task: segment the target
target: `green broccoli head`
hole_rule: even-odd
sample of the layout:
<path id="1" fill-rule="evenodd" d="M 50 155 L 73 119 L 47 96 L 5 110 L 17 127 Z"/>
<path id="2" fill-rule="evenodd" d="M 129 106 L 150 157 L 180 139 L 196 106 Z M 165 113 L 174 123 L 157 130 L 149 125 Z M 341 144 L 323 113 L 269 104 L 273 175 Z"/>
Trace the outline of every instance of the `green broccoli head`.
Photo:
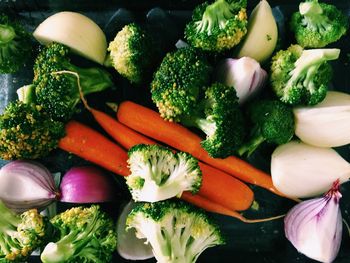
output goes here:
<path id="1" fill-rule="evenodd" d="M 202 180 L 202 174 L 198 164 L 198 160 L 193 157 L 189 154 L 184 152 L 173 153 L 170 149 L 157 145 L 148 145 L 140 144 L 131 148 L 128 153 L 129 157 L 128 162 L 130 168 L 131 174 L 126 177 L 126 181 L 134 200 L 139 201 L 154 202 L 167 199 L 176 196 L 180 196 L 183 191 L 190 191 L 193 193 L 198 193 Z"/>
<path id="2" fill-rule="evenodd" d="M 340 39 L 346 32 L 348 28 L 348 17 L 345 15 L 332 4 L 318 3 L 318 0 L 310 0 L 299 4 L 299 12 L 295 12 L 291 17 L 290 26 L 291 30 L 294 32 L 297 43 L 303 47 L 316 48 L 321 48 Z"/>
<path id="3" fill-rule="evenodd" d="M 46 156 L 50 151 L 57 147 L 59 140 L 65 135 L 64 124 L 61 122 L 52 120 L 43 110 L 41 106 L 23 103 L 19 101 L 15 101 L 10 103 L 5 109 L 3 113 L 0 117 L 0 158 L 8 160 L 15 159 L 34 159 Z"/>
<path id="4" fill-rule="evenodd" d="M 8 208 L 0 200 L 0 211 L 1 215 L 0 220 L 0 262 L 24 262 L 29 257 L 31 253 L 42 245 L 50 234 L 50 225 L 47 218 L 42 216 L 36 209 L 29 210 L 19 215 L 16 214 Z"/>
<path id="5" fill-rule="evenodd" d="M 214 83 L 205 90 L 205 98 L 200 102 L 195 114 L 187 115 L 182 116 L 181 122 L 186 126 L 196 127 L 202 130 L 206 135 L 206 139 L 201 142 L 202 147 L 207 151 L 209 155 L 215 158 L 224 158 L 234 153 L 243 142 L 244 132 L 244 119 L 238 103 L 238 99 L 235 88 L 226 86 L 220 83 Z"/>
<path id="6" fill-rule="evenodd" d="M 57 215 L 50 220 L 57 233 L 56 242 L 51 242 L 46 245 L 41 255 L 42 262 L 47 263 L 59 263 L 63 262 L 70 263 L 76 262 L 95 263 L 103 263 L 110 262 L 112 258 L 112 253 L 116 250 L 117 239 L 115 227 L 113 221 L 106 213 L 102 211 L 98 205 L 93 205 L 89 207 L 74 207 L 63 212 Z"/>
<path id="7" fill-rule="evenodd" d="M 278 100 L 261 100 L 250 103 L 248 112 L 252 127 L 251 134 L 248 142 L 241 146 L 238 152 L 241 155 L 247 154 L 249 156 L 264 142 L 280 145 L 286 143 L 291 140 L 294 134 L 295 124 L 293 112 L 291 107 Z"/>
<path id="8" fill-rule="evenodd" d="M 212 68 L 203 55 L 191 48 L 182 48 L 167 54 L 164 58 L 160 66 L 154 75 L 154 78 L 151 84 L 151 90 L 152 100 L 156 105 L 162 118 L 171 121 L 179 121 L 179 117 L 184 114 L 190 114 L 194 108 L 202 88 L 209 83 Z"/>
<path id="9" fill-rule="evenodd" d="M 42 106 L 49 115 L 55 120 L 65 121 L 69 120 L 76 110 L 76 106 L 80 101 L 79 83 L 83 95 L 88 95 L 88 94 L 105 90 L 113 85 L 109 73 L 99 68 L 81 68 L 74 65 L 70 62 L 69 56 L 69 48 L 61 44 L 56 43 L 52 43 L 40 52 L 35 62 L 34 69 L 34 77 L 33 84 L 36 88 L 28 90 L 28 92 L 34 92 L 34 95 L 24 95 L 27 97 L 33 98 L 37 104 Z M 79 75 L 79 82 L 77 77 Z"/>
<path id="10" fill-rule="evenodd" d="M 232 3 L 227 0 L 217 0 L 213 3 L 206 2 L 197 6 L 193 11 L 192 20 L 185 26 L 185 39 L 194 47 L 207 51 L 219 52 L 230 49 L 237 45 L 240 42 L 247 32 L 247 26 L 246 1 L 236 1 Z"/>
<path id="11" fill-rule="evenodd" d="M 279 97 L 281 101 L 293 105 L 297 105 L 301 104 L 310 105 L 314 105 L 322 101 L 325 97 L 328 89 L 328 85 L 332 77 L 332 68 L 326 61 L 338 59 L 340 51 L 339 49 L 316 49 L 304 50 L 300 45 L 292 45 L 286 50 L 279 51 L 272 59 L 270 79 L 271 85 L 274 92 Z"/>
<path id="12" fill-rule="evenodd" d="M 21 24 L 15 21 L 11 20 L 8 16 L 4 14 L 0 14 L 0 73 L 13 73 L 18 71 L 30 57 L 32 52 L 31 39 L 31 35 L 25 30 Z"/>
<path id="13" fill-rule="evenodd" d="M 109 54 L 105 63 L 106 66 L 113 66 L 117 71 L 120 74 L 126 78 L 132 83 L 139 84 L 144 80 L 147 75 L 152 72 L 153 62 L 155 60 L 156 54 L 154 42 L 150 34 L 135 23 L 125 25 L 116 35 L 113 41 L 110 42 L 108 48 Z"/>
<path id="14" fill-rule="evenodd" d="M 218 245 L 223 245 L 225 241 L 217 224 L 212 221 L 205 212 L 188 204 L 181 201 L 166 200 L 154 203 L 138 203 L 134 209 L 130 213 L 127 218 L 126 225 L 128 229 L 134 228 L 136 231 L 136 236 L 141 239 L 146 239 L 152 247 L 154 255 L 158 262 L 183 262 L 194 263 L 205 249 Z"/>

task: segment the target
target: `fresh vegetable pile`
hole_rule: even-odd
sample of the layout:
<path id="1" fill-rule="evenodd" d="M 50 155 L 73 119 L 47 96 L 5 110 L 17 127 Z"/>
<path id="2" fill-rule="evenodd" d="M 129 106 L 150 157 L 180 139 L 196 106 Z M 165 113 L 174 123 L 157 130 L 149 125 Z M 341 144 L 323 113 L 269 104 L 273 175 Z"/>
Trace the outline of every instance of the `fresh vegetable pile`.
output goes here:
<path id="1" fill-rule="evenodd" d="M 6 106 L 0 116 L 0 158 L 7 162 L 0 170 L 0 262 L 24 262 L 37 250 L 42 262 L 112 262 L 117 254 L 127 260 L 142 260 L 154 257 L 160 263 L 190 263 L 200 261 L 202 252 L 211 247 L 224 246 L 235 237 L 227 236 L 217 218 L 223 218 L 244 224 L 262 224 L 267 221 L 278 220 L 284 224 L 285 239 L 300 253 L 314 260 L 327 263 L 336 260 L 344 236 L 343 229 L 349 229 L 346 216 L 342 217 L 343 185 L 350 179 L 350 163 L 338 153 L 339 147 L 350 145 L 350 94 L 332 90 L 334 66 L 343 56 L 340 46 L 349 28 L 349 19 L 337 6 L 312 0 L 303 1 L 286 19 L 285 24 L 278 23 L 268 1 L 262 0 L 251 10 L 247 10 L 247 0 L 212 0 L 198 4 L 181 28 L 178 42 L 167 40 L 143 23 L 119 21 L 120 25 L 107 34 L 93 19 L 76 12 L 58 12 L 41 21 L 33 32 L 29 32 L 16 18 L 4 13 L 0 15 L 0 73 L 20 74 L 32 57 L 32 80 L 16 90 L 17 98 Z M 259 211 L 260 190 L 270 198 L 285 203 L 276 214 L 267 216 Z M 65 170 L 57 161 L 56 156 L 63 155 L 69 167 Z M 253 161 L 260 156 L 265 161 L 265 170 Z M 134 97 L 119 89 L 126 84 Z"/>

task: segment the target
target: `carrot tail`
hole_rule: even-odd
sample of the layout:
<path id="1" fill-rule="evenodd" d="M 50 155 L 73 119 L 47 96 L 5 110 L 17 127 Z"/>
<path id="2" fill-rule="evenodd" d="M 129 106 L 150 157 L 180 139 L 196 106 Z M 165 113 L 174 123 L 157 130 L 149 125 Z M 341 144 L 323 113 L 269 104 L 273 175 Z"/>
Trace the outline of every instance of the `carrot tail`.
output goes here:
<path id="1" fill-rule="evenodd" d="M 214 168 L 199 162 L 202 173 L 202 185 L 198 194 L 207 198 L 214 202 L 216 202 L 228 207 L 233 210 L 245 210 L 249 208 L 254 198 L 254 193 L 249 187 L 237 179 L 220 170 Z M 91 112 L 96 120 L 109 135 L 119 144 L 128 149 L 137 144 L 155 144 L 156 142 L 142 135 L 127 127 L 105 113 L 91 108 Z"/>
<path id="2" fill-rule="evenodd" d="M 197 135 L 181 125 L 163 120 L 157 112 L 143 106 L 130 101 L 124 101 L 119 105 L 117 113 L 117 118 L 120 122 L 136 131 L 181 151 L 185 151 L 190 153 L 195 157 L 202 161 L 235 177 L 247 183 L 254 184 L 264 188 L 278 195 L 285 197 L 287 197 L 277 190 L 273 185 L 271 177 L 267 174 L 248 163 L 238 158 L 231 156 L 224 159 L 214 158 L 210 157 L 206 151 L 201 147 L 200 143 L 202 139 Z"/>
<path id="3" fill-rule="evenodd" d="M 82 124 L 76 121 L 70 121 L 66 126 L 66 135 L 60 141 L 58 146 L 62 149 L 98 165 L 119 175 L 126 176 L 130 174 L 130 172 L 127 166 L 127 153 L 120 147 L 99 133 L 85 125 Z"/>

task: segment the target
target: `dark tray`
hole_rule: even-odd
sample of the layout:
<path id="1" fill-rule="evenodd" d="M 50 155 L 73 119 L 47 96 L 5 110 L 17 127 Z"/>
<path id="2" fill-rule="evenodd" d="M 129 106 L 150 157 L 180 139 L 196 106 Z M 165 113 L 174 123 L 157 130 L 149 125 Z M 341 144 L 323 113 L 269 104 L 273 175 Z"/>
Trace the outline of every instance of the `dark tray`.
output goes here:
<path id="1" fill-rule="evenodd" d="M 0 8 L 15 13 L 31 31 L 48 16 L 58 11 L 68 10 L 81 12 L 96 21 L 106 33 L 108 40 L 112 39 L 117 31 L 126 23 L 133 21 L 146 25 L 154 33 L 161 32 L 163 53 L 174 48 L 175 43 L 182 35 L 184 25 L 190 18 L 192 8 L 201 1 L 180 0 L 148 1 L 135 0 L 123 1 L 81 1 L 43 1 L 39 0 L 29 1 L 8 0 L 0 2 Z M 314 262 L 297 252 L 293 246 L 284 238 L 283 220 L 254 224 L 246 224 L 232 218 L 214 215 L 228 239 L 227 245 L 208 249 L 198 258 L 199 263 L 210 262 L 261 263 L 274 262 L 279 263 L 283 262 L 294 263 Z M 155 108 L 151 101 L 147 85 L 140 87 L 131 87 L 126 81 L 111 70 L 114 75 L 115 89 L 102 93 L 99 97 L 94 96 L 88 97 L 89 103 L 100 109 L 108 110 L 102 102 L 114 98 L 116 102 L 127 99 Z M 263 189 L 251 186 L 255 193 L 255 198 L 259 205 L 259 209 L 246 211 L 245 216 L 252 218 L 262 218 L 286 213 L 294 204 L 287 200 L 276 196 Z M 341 48 L 341 57 L 333 63 L 334 69 L 334 79 L 330 88 L 350 93 L 350 63 L 349 52 L 350 54 L 350 38 L 346 36 L 332 46 Z M 8 102 L 16 98 L 16 89 L 32 81 L 32 64 L 28 63 L 19 73 L 12 75 L 0 75 L 0 112 L 6 106 Z M 286 46 L 290 39 L 290 35 L 285 26 L 291 13 L 297 9 L 298 4 L 293 1 L 283 1 L 271 0 L 270 2 L 277 20 L 282 38 L 282 45 Z M 54 172 L 63 172 L 73 166 L 86 163 L 85 161 L 55 149 L 47 158 L 40 160 Z M 273 148 L 265 147 L 251 157 L 248 161 L 265 171 L 269 171 L 269 157 Z M 105 209 L 116 217 L 122 203 L 126 201 L 129 197 L 122 178 L 119 182 L 120 199 L 116 203 L 105 205 Z M 336 263 L 350 262 L 350 239 L 346 227 L 343 232 L 343 239 L 341 247 Z M 341 204 L 343 218 L 349 222 L 350 194 L 350 186 L 346 184 L 341 187 L 342 195 Z M 333 3 L 350 15 L 350 1 L 327 1 Z M 91 117 L 85 111 L 74 118 L 76 118 L 91 125 L 95 125 Z M 348 146 L 338 149 L 344 158 L 350 161 L 350 151 Z M 129 262 L 119 257 L 116 252 L 113 262 Z M 248 6 L 250 10 L 259 1 L 249 1 Z M 38 257 L 32 257 L 29 262 L 39 262 Z M 68 205 L 59 204 L 59 209 L 64 209 Z M 152 259 L 144 262 L 156 262 Z M 1 161 L 2 165 L 7 162 Z"/>

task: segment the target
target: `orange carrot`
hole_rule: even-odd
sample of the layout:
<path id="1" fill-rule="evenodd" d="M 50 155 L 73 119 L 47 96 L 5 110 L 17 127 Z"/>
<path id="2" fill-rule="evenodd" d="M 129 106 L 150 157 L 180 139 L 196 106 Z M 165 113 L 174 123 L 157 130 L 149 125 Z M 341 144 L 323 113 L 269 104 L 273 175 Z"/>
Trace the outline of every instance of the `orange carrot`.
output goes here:
<path id="1" fill-rule="evenodd" d="M 126 177 L 130 172 L 127 166 L 127 162 L 128 156 L 124 149 L 114 143 L 96 131 L 91 128 L 76 121 L 71 121 L 65 126 L 66 134 L 60 141 L 58 147 L 66 151 L 75 154 L 80 157 L 85 159 L 115 173 Z"/>
<path id="2" fill-rule="evenodd" d="M 198 194 L 203 196 L 215 202 L 234 210 L 245 210 L 249 208 L 254 198 L 253 191 L 246 185 L 244 183 L 222 171 L 200 162 L 199 163 L 202 174 L 202 185 Z M 128 149 L 137 144 L 155 144 L 156 142 L 138 133 L 122 124 L 112 117 L 103 112 L 91 108 L 89 109 L 96 120 L 109 135 L 125 148 Z"/>
<path id="3" fill-rule="evenodd" d="M 224 159 L 214 158 L 210 157 L 206 151 L 201 147 L 200 142 L 203 140 L 197 135 L 186 128 L 179 124 L 163 120 L 158 113 L 148 108 L 130 101 L 125 101 L 120 104 L 118 108 L 117 115 L 118 120 L 122 123 L 136 131 L 149 137 L 166 144 L 179 150 L 188 152 L 198 159 L 239 179 L 250 184 L 254 184 L 267 189 L 276 194 L 281 196 L 285 196 L 274 187 L 270 176 L 264 172 L 254 167 L 250 164 L 234 156 L 230 156 Z"/>

